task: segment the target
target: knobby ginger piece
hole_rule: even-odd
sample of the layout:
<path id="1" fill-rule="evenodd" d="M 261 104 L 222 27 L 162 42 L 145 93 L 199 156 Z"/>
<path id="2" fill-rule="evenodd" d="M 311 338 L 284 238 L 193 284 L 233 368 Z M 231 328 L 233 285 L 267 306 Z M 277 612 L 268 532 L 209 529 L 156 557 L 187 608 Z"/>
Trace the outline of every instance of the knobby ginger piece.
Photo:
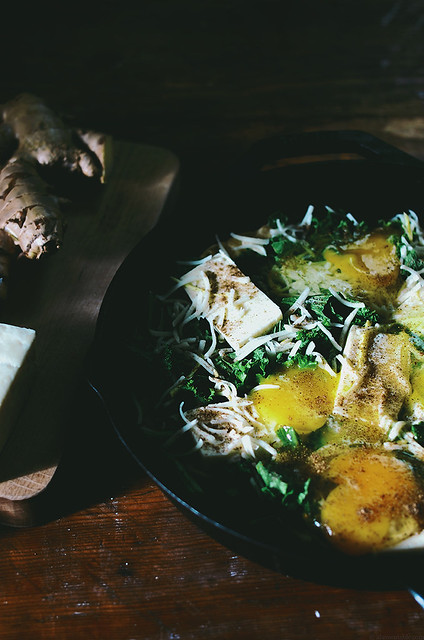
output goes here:
<path id="1" fill-rule="evenodd" d="M 94 131 L 78 129 L 76 132 L 79 137 L 96 156 L 101 164 L 102 170 L 100 178 L 101 182 L 105 183 L 109 176 L 112 166 L 113 159 L 112 142 L 112 137 L 109 135 Z"/>
<path id="2" fill-rule="evenodd" d="M 63 238 L 63 225 L 61 213 L 57 199 L 50 193 L 47 185 L 38 174 L 33 162 L 14 156 L 4 167 L 0 172 L 0 229 L 4 229 L 27 258 L 39 258 L 47 252 L 59 248 Z"/>
<path id="3" fill-rule="evenodd" d="M 72 129 L 65 124 L 61 118 L 38 97 L 24 92 L 2 106 L 3 122 L 11 128 L 18 141 L 17 155 L 33 157 L 40 165 L 60 166 L 71 172 L 81 173 L 86 176 L 101 178 L 102 172 L 101 163 L 97 157 Z"/>

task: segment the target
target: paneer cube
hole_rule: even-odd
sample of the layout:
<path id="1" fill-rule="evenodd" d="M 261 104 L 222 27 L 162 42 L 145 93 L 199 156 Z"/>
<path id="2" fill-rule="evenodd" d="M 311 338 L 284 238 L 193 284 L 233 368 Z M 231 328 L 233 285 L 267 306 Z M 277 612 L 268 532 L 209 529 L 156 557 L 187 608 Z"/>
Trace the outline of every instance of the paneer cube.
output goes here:
<path id="1" fill-rule="evenodd" d="M 221 251 L 189 272 L 184 278 L 186 292 L 194 303 L 199 315 L 210 319 L 217 330 L 234 350 L 238 350 L 252 338 L 264 335 L 282 319 L 282 313 L 279 307 L 246 276 L 241 271 L 231 259 Z"/>

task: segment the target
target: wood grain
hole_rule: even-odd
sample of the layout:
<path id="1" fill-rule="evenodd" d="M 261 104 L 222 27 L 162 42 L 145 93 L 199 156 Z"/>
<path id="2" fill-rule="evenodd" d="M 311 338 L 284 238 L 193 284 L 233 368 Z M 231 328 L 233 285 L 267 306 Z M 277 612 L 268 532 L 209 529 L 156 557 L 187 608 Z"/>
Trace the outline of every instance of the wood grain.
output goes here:
<path id="1" fill-rule="evenodd" d="M 29 396 L 26 400 L 18 421 L 0 455 L 0 519 L 24 519 L 24 503 L 44 489 L 50 481 L 60 460 L 70 404 L 86 353 L 92 339 L 99 308 L 106 290 L 120 264 L 133 247 L 152 226 L 160 213 L 178 173 L 178 162 L 174 155 L 165 149 L 119 142 L 113 144 L 114 156 L 111 174 L 106 184 L 77 202 L 70 200 L 64 208 L 67 227 L 64 245 L 58 252 L 38 264 L 27 261 L 17 265 L 11 284 L 8 303 L 2 314 L 2 321 L 36 329 L 36 370 Z M 20 501 L 19 505 L 10 505 L 7 501 Z"/>

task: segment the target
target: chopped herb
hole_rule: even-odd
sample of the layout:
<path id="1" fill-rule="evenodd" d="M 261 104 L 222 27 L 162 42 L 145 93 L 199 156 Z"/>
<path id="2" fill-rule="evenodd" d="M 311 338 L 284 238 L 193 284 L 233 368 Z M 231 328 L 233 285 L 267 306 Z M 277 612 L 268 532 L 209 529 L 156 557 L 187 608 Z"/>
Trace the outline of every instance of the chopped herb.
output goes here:
<path id="1" fill-rule="evenodd" d="M 278 428 L 276 432 L 277 435 L 284 447 L 291 448 L 295 448 L 299 446 L 299 440 L 298 436 L 296 432 L 292 427 L 288 426 L 283 426 Z"/>
<path id="2" fill-rule="evenodd" d="M 396 234 L 390 235 L 388 239 L 396 248 L 396 254 L 403 264 L 411 269 L 418 271 L 424 267 L 424 261 L 419 257 L 415 248 L 410 243 L 410 238 L 406 232 L 400 235 Z M 407 251 L 402 257 L 402 249 Z M 402 275 L 406 275 L 404 270 Z"/>
<path id="3" fill-rule="evenodd" d="M 297 340 L 300 340 L 301 344 L 299 349 L 299 353 L 306 349 L 311 342 L 315 342 L 315 350 L 324 356 L 329 363 L 339 352 L 339 351 L 327 335 L 322 331 L 320 327 L 316 327 L 307 330 L 303 329 L 299 330 L 297 334 Z"/>
<path id="4" fill-rule="evenodd" d="M 199 367 L 191 376 L 185 378 L 178 386 L 178 391 L 188 393 L 191 397 L 192 401 L 195 400 L 194 404 L 204 405 L 216 400 L 216 395 L 214 390 L 211 386 L 207 375 L 202 368 Z"/>
<path id="5" fill-rule="evenodd" d="M 424 268 L 424 261 L 418 257 L 416 250 L 412 248 L 410 248 L 403 259 L 403 264 L 413 270 L 418 271 Z"/>
<path id="6" fill-rule="evenodd" d="M 287 257 L 299 254 L 300 253 L 304 253 L 305 249 L 304 245 L 298 242 L 294 242 L 288 239 L 286 236 L 280 235 L 272 238 L 270 243 L 270 247 L 278 258 Z"/>
<path id="7" fill-rule="evenodd" d="M 313 296 L 308 299 L 305 305 L 306 307 L 316 319 L 321 321 L 324 326 L 328 327 L 335 323 L 343 323 L 344 318 L 342 313 L 346 311 L 341 304 L 333 295 L 328 292 L 323 292 L 322 294 Z"/>
<path id="8" fill-rule="evenodd" d="M 420 422 L 412 425 L 411 430 L 415 440 L 422 446 L 424 446 L 424 422 Z"/>
<path id="9" fill-rule="evenodd" d="M 309 489 L 311 481 L 311 478 L 307 478 L 303 486 L 303 490 L 301 491 L 297 494 L 297 501 L 299 505 L 300 505 L 304 504 L 309 495 Z"/>
<path id="10" fill-rule="evenodd" d="M 278 353 L 271 357 L 268 353 L 265 346 L 257 347 L 248 357 L 238 361 L 234 352 L 230 352 L 222 356 L 215 356 L 214 363 L 220 375 L 225 375 L 226 379 L 234 384 L 241 391 L 258 383 L 260 379 L 268 376 L 287 361 L 287 354 L 283 352 Z"/>
<path id="11" fill-rule="evenodd" d="M 289 490 L 289 486 L 277 472 L 268 470 L 262 462 L 258 462 L 256 465 L 256 469 L 264 484 L 262 491 L 267 492 L 274 496 L 276 493 L 282 495 L 283 503 L 292 492 Z"/>
<path id="12" fill-rule="evenodd" d="M 317 368 L 318 364 L 314 356 L 307 355 L 300 353 L 296 353 L 294 356 L 287 358 L 286 362 L 284 363 L 286 367 L 297 365 L 301 369 L 313 369 Z"/>
<path id="13" fill-rule="evenodd" d="M 368 230 L 368 226 L 363 220 L 356 223 L 351 219 L 346 216 L 346 212 L 342 210 L 334 210 L 328 207 L 321 209 L 317 209 L 312 219 L 312 223 L 308 239 L 309 243 L 315 247 L 319 248 L 320 253 L 330 244 L 338 246 L 354 240 L 364 235 Z"/>
<path id="14" fill-rule="evenodd" d="M 230 381 L 237 385 L 243 385 L 248 378 L 259 376 L 265 376 L 269 363 L 269 359 L 264 348 L 260 347 L 252 352 L 249 356 L 239 361 L 236 360 L 236 355 L 233 351 L 223 356 L 219 356 L 213 361 L 219 372 L 225 373 Z"/>
<path id="15" fill-rule="evenodd" d="M 327 437 L 329 432 L 329 428 L 328 425 L 324 425 L 324 426 L 309 433 L 306 438 L 306 443 L 307 447 L 314 451 L 315 451 L 328 443 Z"/>
<path id="16" fill-rule="evenodd" d="M 261 490 L 273 498 L 277 498 L 281 499 L 282 504 L 289 507 L 297 507 L 304 504 L 307 498 L 310 484 L 310 478 L 297 483 L 294 477 L 291 481 L 286 481 L 278 472 L 268 468 L 261 461 L 256 464 L 255 469 L 263 483 Z"/>
<path id="17" fill-rule="evenodd" d="M 372 324 L 376 324 L 381 322 L 381 318 L 379 313 L 375 310 L 367 306 L 362 307 L 358 308 L 357 312 L 353 320 L 353 324 L 363 326 L 368 322 Z"/>

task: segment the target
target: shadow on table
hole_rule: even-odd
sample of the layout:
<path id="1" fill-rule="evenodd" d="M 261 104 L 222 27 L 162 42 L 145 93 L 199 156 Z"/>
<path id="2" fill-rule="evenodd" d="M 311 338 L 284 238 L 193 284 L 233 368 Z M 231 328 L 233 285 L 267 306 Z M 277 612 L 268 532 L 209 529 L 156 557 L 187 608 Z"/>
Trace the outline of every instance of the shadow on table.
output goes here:
<path id="1" fill-rule="evenodd" d="M 21 526 L 35 526 L 45 524 L 54 520 L 103 502 L 112 496 L 121 495 L 133 486 L 143 480 L 143 472 L 119 440 L 106 416 L 97 397 L 85 383 L 81 382 L 76 395 L 78 402 L 73 409 L 66 431 L 62 457 L 53 478 L 45 490 L 25 503 Z"/>

